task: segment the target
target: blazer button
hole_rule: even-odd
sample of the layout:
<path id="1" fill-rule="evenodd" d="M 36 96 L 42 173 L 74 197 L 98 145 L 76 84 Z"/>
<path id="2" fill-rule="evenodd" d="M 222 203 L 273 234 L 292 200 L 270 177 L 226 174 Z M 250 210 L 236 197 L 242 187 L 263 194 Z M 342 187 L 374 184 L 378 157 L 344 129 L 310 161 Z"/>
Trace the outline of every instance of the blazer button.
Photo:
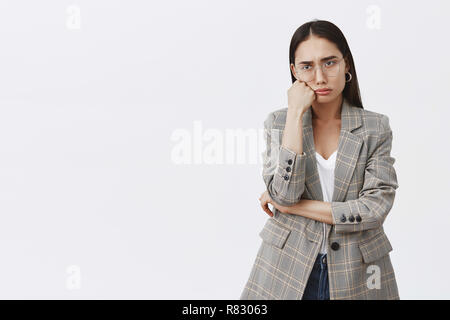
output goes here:
<path id="1" fill-rule="evenodd" d="M 350 222 L 354 222 L 355 221 L 355 217 L 352 215 L 350 215 L 349 220 Z"/>
<path id="2" fill-rule="evenodd" d="M 331 248 L 336 251 L 338 250 L 340 246 L 339 247 L 339 243 L 335 242 L 334 241 L 331 245 Z"/>
<path id="3" fill-rule="evenodd" d="M 341 217 L 341 222 L 346 222 L 346 216 L 343 214 Z"/>
<path id="4" fill-rule="evenodd" d="M 286 171 L 289 172 L 291 171 L 291 167 L 286 167 Z"/>
<path id="5" fill-rule="evenodd" d="M 293 163 L 292 159 L 290 159 L 287 161 L 289 165 L 292 165 L 292 161 Z"/>
<path id="6" fill-rule="evenodd" d="M 287 181 L 289 178 L 288 174 L 287 176 L 286 174 L 284 177 L 284 181 L 285 179 Z"/>
<path id="7" fill-rule="evenodd" d="M 360 215 L 358 214 L 356 217 L 356 221 L 359 222 L 361 222 L 362 219 Z"/>

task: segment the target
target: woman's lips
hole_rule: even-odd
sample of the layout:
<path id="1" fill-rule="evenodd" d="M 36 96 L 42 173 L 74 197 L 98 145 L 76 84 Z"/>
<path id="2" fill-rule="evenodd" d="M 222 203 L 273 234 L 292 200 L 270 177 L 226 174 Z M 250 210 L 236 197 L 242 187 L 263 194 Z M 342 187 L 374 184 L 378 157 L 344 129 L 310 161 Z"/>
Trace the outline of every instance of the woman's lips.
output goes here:
<path id="1" fill-rule="evenodd" d="M 321 95 L 328 95 L 332 90 L 333 89 L 330 89 L 326 90 L 319 90 L 315 91 L 316 94 Z"/>

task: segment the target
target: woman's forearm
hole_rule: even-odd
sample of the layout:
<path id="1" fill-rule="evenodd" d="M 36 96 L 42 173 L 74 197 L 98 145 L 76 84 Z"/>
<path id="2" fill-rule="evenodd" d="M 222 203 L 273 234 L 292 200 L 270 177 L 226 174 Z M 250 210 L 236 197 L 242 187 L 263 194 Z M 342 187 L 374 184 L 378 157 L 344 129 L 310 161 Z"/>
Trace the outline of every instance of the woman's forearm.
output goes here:
<path id="1" fill-rule="evenodd" d="M 315 220 L 329 224 L 334 224 L 332 214 L 331 207 L 331 203 L 322 201 L 314 200 L 302 199 L 296 204 L 292 206 L 287 207 L 283 207 L 277 208 L 281 211 L 286 213 L 298 215 Z"/>
<path id="2" fill-rule="evenodd" d="M 282 142 L 282 146 L 298 154 L 303 154 L 303 132 L 302 121 L 304 113 L 296 111 L 296 109 L 288 108 L 286 119 L 285 127 L 283 131 Z"/>

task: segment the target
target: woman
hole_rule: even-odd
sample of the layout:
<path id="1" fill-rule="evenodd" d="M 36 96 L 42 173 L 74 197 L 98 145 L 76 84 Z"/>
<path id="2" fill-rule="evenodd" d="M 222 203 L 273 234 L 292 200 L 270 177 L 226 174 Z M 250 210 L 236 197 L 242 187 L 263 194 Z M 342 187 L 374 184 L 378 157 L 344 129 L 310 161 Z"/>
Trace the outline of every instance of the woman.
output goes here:
<path id="1" fill-rule="evenodd" d="M 383 229 L 383 223 L 393 204 L 396 190 L 398 186 L 396 173 L 393 166 L 395 159 L 390 154 L 392 143 L 392 132 L 386 115 L 363 109 L 353 58 L 346 40 L 339 28 L 328 21 L 315 20 L 298 27 L 292 38 L 290 48 L 290 66 L 293 85 L 288 91 L 288 107 L 271 112 L 264 123 L 266 144 L 264 155 L 263 176 L 267 189 L 260 198 L 262 208 L 271 216 L 259 234 L 263 240 L 246 284 L 239 299 L 399 299 L 395 275 L 389 255 L 392 247 Z M 273 205 L 273 212 L 268 208 L 269 203 Z"/>

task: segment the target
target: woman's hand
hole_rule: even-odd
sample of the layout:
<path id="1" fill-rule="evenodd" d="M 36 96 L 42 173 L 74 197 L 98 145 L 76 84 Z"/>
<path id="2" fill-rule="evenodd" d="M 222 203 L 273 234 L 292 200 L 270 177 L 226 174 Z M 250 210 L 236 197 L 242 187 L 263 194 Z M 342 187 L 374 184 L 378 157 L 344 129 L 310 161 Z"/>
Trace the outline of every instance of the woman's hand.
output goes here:
<path id="1" fill-rule="evenodd" d="M 302 81 L 296 80 L 287 91 L 288 97 L 288 110 L 292 110 L 288 114 L 303 114 L 311 105 L 314 100 L 316 100 L 316 95 L 313 89 L 309 85 Z"/>
<path id="2" fill-rule="evenodd" d="M 269 208 L 268 206 L 269 202 L 273 206 L 279 211 L 283 213 L 290 213 L 287 211 L 289 207 L 282 206 L 273 201 L 267 191 L 267 189 L 261 196 L 259 199 L 261 204 L 262 209 L 270 216 L 273 217 L 273 213 Z"/>

